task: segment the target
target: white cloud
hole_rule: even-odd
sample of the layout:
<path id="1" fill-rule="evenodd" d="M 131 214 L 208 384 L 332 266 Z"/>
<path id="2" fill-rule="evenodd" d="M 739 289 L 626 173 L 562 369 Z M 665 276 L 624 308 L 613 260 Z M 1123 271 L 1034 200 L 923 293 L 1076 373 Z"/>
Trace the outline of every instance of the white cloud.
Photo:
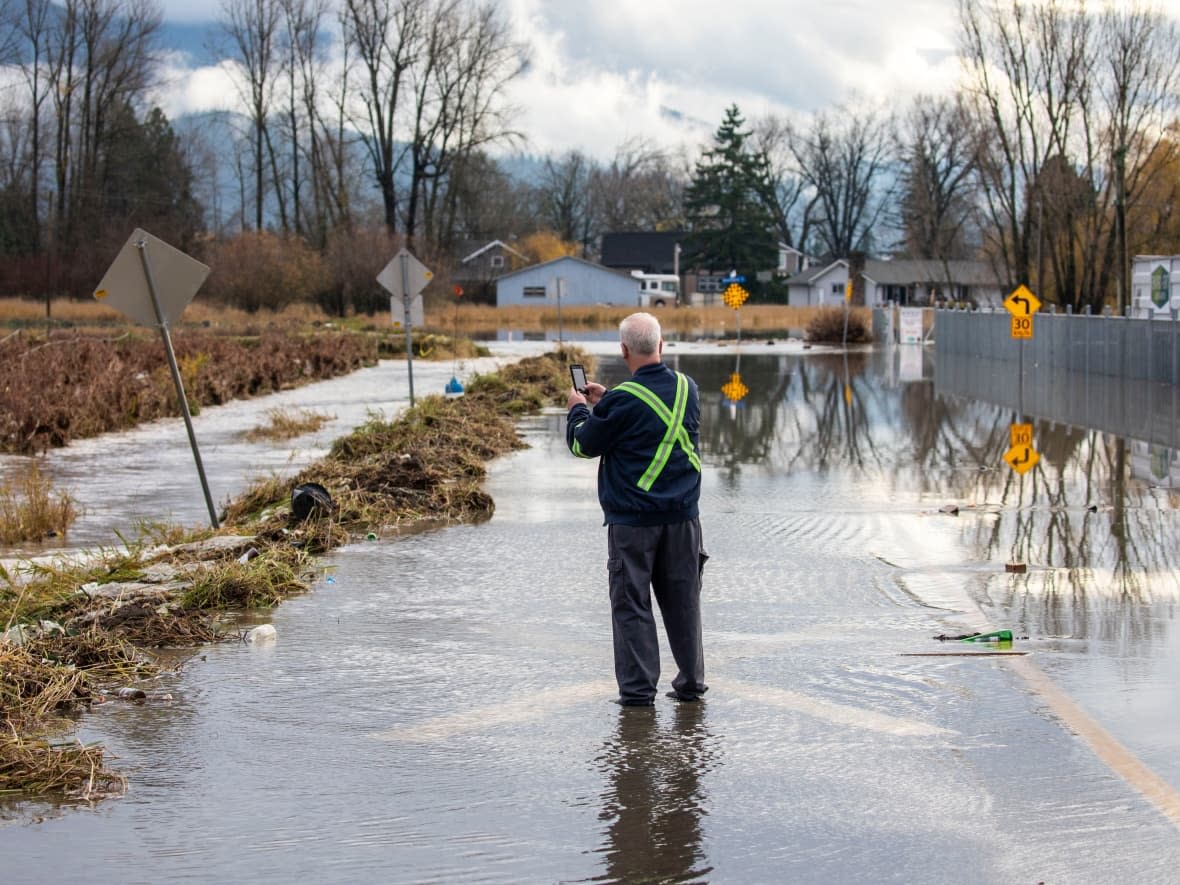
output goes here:
<path id="1" fill-rule="evenodd" d="M 166 60 L 164 81 L 154 99 L 170 118 L 188 114 L 226 110 L 242 110 L 243 106 L 231 75 L 233 67 L 228 61 L 212 66 L 188 67 L 186 56 L 172 55 Z"/>
<path id="2" fill-rule="evenodd" d="M 531 52 L 529 70 L 510 85 L 509 96 L 518 113 L 515 126 L 528 137 L 527 150 L 546 154 L 576 148 L 604 158 L 626 140 L 640 138 L 671 148 L 707 144 L 728 106 L 737 103 L 748 120 L 767 114 L 794 115 L 829 109 L 853 96 L 900 109 L 911 95 L 952 90 L 959 78 L 957 2 L 951 0 L 650 0 L 500 0 L 517 39 Z M 166 93 L 168 113 L 224 107 L 237 100 L 223 67 L 190 70 L 178 64 Z M 209 21 L 218 16 L 222 0 L 164 0 L 165 17 L 170 23 Z M 1160 7 L 1173 16 L 1180 12 L 1180 0 L 1164 0 Z"/>
<path id="3" fill-rule="evenodd" d="M 876 0 L 847 0 L 822 4 L 797 0 L 717 2 L 702 0 L 607 0 L 590 5 L 572 0 L 513 0 L 509 5 L 518 38 L 533 52 L 529 72 L 511 87 L 534 150 L 546 151 L 575 147 L 602 157 L 627 138 L 638 136 L 669 146 L 707 142 L 729 105 L 737 103 L 747 118 L 769 114 L 805 113 L 829 107 L 853 94 L 890 101 L 918 92 L 949 90 L 959 70 L 954 53 L 954 5 L 946 0 L 913 0 L 883 4 Z M 697 124 L 677 122 L 660 109 L 672 109 Z"/>

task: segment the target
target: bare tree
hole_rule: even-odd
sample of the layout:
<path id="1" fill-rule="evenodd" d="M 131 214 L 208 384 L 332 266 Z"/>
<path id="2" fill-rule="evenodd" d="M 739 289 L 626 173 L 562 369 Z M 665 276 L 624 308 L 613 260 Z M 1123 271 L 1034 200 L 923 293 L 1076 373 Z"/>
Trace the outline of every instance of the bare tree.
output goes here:
<path id="1" fill-rule="evenodd" d="M 290 174 L 285 181 L 275 180 L 276 188 L 289 187 L 291 205 L 290 218 L 292 231 L 302 234 L 308 226 L 317 227 L 314 220 L 308 217 L 308 208 L 305 204 L 305 191 L 309 191 L 312 200 L 318 189 L 313 182 L 309 187 L 305 180 L 314 176 L 317 167 L 309 160 L 314 152 L 312 143 L 316 137 L 317 99 L 317 81 L 323 72 L 321 41 L 324 16 L 328 13 L 328 0 L 280 0 L 283 17 L 281 42 L 282 64 L 286 80 L 285 134 L 287 138 Z M 304 159 L 310 169 L 304 171 Z"/>
<path id="2" fill-rule="evenodd" d="M 791 150 L 799 175 L 815 197 L 814 234 L 818 251 L 846 257 L 856 251 L 868 251 L 891 198 L 892 186 L 890 175 L 895 159 L 893 151 L 893 121 L 889 116 L 874 110 L 859 110 L 846 106 L 829 113 L 820 113 L 809 127 L 795 129 L 791 136 Z"/>
<path id="3" fill-rule="evenodd" d="M 778 239 L 788 246 L 804 250 L 809 242 L 819 195 L 799 172 L 791 146 L 797 139 L 790 123 L 782 117 L 769 116 L 755 122 L 753 132 L 755 147 L 767 157 L 767 189 L 762 198 L 774 221 Z"/>
<path id="4" fill-rule="evenodd" d="M 511 126 L 511 109 L 505 103 L 505 88 L 524 68 L 525 50 L 511 39 L 510 27 L 495 3 L 448 0 L 435 11 L 427 57 L 415 75 L 415 112 L 411 151 L 411 187 L 405 227 L 408 242 L 412 243 L 421 221 L 428 238 L 437 244 L 450 241 L 456 201 L 449 191 L 449 181 L 456 164 L 475 151 L 485 149 L 496 143 L 511 143 L 520 137 Z"/>
<path id="5" fill-rule="evenodd" d="M 1076 309 L 1098 309 L 1109 300 L 1122 307 L 1129 283 L 1127 217 L 1150 184 L 1148 172 L 1168 166 L 1159 149 L 1166 144 L 1165 127 L 1174 109 L 1178 62 L 1170 48 L 1178 35 L 1175 26 L 1137 2 L 1108 5 L 1099 15 L 1064 0 L 1027 5 L 1015 0 L 985 5 L 979 0 L 961 0 L 965 55 L 969 63 L 971 105 L 980 139 L 980 178 L 994 254 L 1009 283 L 1032 282 L 1043 298 Z"/>
<path id="6" fill-rule="evenodd" d="M 666 152 L 644 139 L 628 139 L 617 146 L 610 162 L 592 169 L 591 178 L 591 209 L 600 232 L 611 231 L 676 229 L 683 226 L 683 193 L 688 175 L 676 172 Z"/>
<path id="7" fill-rule="evenodd" d="M 1036 184 L 1041 168 L 1051 155 L 1067 156 L 1071 143 L 1071 128 L 1090 81 L 1088 55 L 1090 34 L 1085 17 L 1074 15 L 1056 0 L 1030 7 L 1016 0 L 984 4 L 981 0 L 959 0 L 962 29 L 962 53 L 968 72 L 967 101 L 973 115 L 978 143 L 978 169 L 991 251 L 999 269 L 1010 285 L 1030 282 L 1036 270 L 1036 287 L 1043 291 L 1041 261 L 1049 239 L 1043 222 L 1046 191 Z"/>
<path id="8" fill-rule="evenodd" d="M 222 0 L 221 29 L 231 45 L 235 61 L 241 65 L 241 79 L 236 83 L 248 112 L 252 134 L 254 193 L 254 228 L 261 230 L 265 222 L 266 172 L 265 154 L 269 139 L 268 116 L 276 88 L 280 62 L 276 42 L 283 11 L 279 0 Z"/>
<path id="9" fill-rule="evenodd" d="M 543 161 L 535 189 L 537 214 L 543 226 L 551 230 L 566 242 L 582 244 L 585 250 L 593 222 L 590 204 L 590 188 L 591 176 L 596 171 L 595 162 L 579 150 L 570 150 L 558 158 L 546 157 Z"/>
<path id="10" fill-rule="evenodd" d="M 398 209 L 396 178 L 399 155 L 396 131 L 399 114 L 404 112 L 403 101 L 411 67 L 418 63 L 427 38 L 430 10 L 429 0 L 344 0 L 342 15 L 343 40 L 356 50 L 355 62 L 359 67 L 358 99 L 363 109 L 362 141 L 370 158 L 382 199 L 386 227 L 391 232 L 397 231 Z"/>
<path id="11" fill-rule="evenodd" d="M 966 110 L 960 98 L 938 98 L 920 95 L 913 102 L 903 124 L 900 220 L 906 250 L 912 257 L 945 261 L 969 257 L 971 251 L 969 229 L 974 207 L 975 144 Z"/>
<path id="12" fill-rule="evenodd" d="M 28 0 L 19 8 L 14 0 L 10 0 L 8 11 L 13 18 L 13 39 L 23 42 L 26 57 L 21 67 L 28 90 L 29 137 L 28 160 L 29 177 L 28 191 L 31 249 L 36 253 L 42 248 L 41 223 L 42 219 L 41 192 L 44 156 L 43 131 L 45 109 L 52 85 L 45 68 L 50 49 L 51 25 L 50 13 L 53 7 L 49 0 Z"/>
<path id="13" fill-rule="evenodd" d="M 51 34 L 46 67 L 53 84 L 51 95 L 55 119 L 55 173 L 56 195 L 54 226 L 58 250 L 73 250 L 84 230 L 91 230 L 102 214 L 107 141 L 113 134 L 111 123 L 130 121 L 123 108 L 142 99 L 155 78 L 155 40 L 163 18 L 154 0 L 68 0 Z"/>
<path id="14" fill-rule="evenodd" d="M 1158 9 L 1150 10 L 1138 3 L 1107 6 L 1101 17 L 1099 45 L 1105 74 L 1099 82 L 1103 108 L 1108 119 L 1110 180 L 1114 193 L 1114 250 L 1117 263 L 1115 271 L 1117 308 L 1121 313 L 1128 299 L 1130 267 L 1127 228 L 1128 207 L 1138 201 L 1150 184 L 1149 168 L 1159 168 L 1147 161 L 1164 146 L 1173 144 L 1166 136 L 1166 125 L 1175 109 L 1180 63 L 1174 50 L 1180 37 L 1175 22 L 1165 18 Z"/>

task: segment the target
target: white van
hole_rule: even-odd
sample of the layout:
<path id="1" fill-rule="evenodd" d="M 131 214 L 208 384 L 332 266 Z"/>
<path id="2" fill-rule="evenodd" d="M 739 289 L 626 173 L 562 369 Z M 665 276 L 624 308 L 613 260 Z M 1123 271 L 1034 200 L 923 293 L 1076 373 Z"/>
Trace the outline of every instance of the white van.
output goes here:
<path id="1" fill-rule="evenodd" d="M 638 306 L 643 307 L 654 307 L 677 306 L 679 299 L 679 279 L 676 275 L 668 274 L 649 274 L 638 271 L 632 271 L 631 276 L 637 279 L 639 283 Z"/>

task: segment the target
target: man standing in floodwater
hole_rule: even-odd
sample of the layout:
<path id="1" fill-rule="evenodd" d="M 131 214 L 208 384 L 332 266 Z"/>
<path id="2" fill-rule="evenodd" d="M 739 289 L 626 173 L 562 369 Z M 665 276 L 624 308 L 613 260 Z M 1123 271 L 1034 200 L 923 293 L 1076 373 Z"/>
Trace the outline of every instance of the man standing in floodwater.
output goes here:
<path id="1" fill-rule="evenodd" d="M 608 561 L 615 671 L 622 706 L 648 706 L 654 703 L 660 671 L 658 640 L 651 598 L 653 590 L 678 672 L 667 695 L 685 702 L 698 702 L 706 691 L 700 606 L 701 576 L 706 559 L 699 520 L 701 465 L 698 453 L 700 406 L 697 384 L 689 377 L 662 364 L 663 341 L 658 320 L 648 312 L 629 315 L 620 323 L 620 348 L 632 378 L 610 390 L 598 383 L 589 383 L 584 394 L 573 388 L 568 397 L 567 443 L 574 456 L 599 459 L 598 492 L 608 531 Z"/>

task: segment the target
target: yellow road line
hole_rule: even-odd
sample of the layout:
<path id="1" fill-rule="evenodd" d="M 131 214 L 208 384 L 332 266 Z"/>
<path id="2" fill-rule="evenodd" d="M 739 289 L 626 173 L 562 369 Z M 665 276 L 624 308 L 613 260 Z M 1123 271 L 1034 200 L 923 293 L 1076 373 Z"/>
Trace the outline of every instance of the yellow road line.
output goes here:
<path id="1" fill-rule="evenodd" d="M 1180 795 L 1174 787 L 1151 770 L 1071 699 L 1029 658 L 1013 658 L 1010 664 L 1049 706 L 1052 711 L 1066 727 L 1087 743 L 1096 756 L 1116 774 L 1151 802 L 1176 826 L 1180 829 Z"/>

